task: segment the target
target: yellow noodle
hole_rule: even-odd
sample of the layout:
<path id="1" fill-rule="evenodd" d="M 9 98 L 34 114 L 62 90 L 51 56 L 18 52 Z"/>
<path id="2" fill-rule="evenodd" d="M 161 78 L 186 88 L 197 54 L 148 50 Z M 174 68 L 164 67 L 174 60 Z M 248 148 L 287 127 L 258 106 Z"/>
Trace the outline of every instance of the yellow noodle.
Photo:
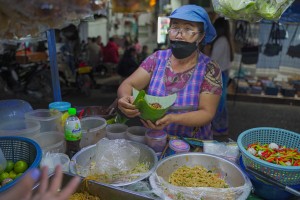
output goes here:
<path id="1" fill-rule="evenodd" d="M 81 192 L 77 193 L 74 193 L 74 194 L 70 196 L 69 200 L 101 200 L 99 197 L 88 194 L 90 193 L 85 192 L 81 193 Z"/>
<path id="2" fill-rule="evenodd" d="M 225 188 L 229 187 L 224 180 L 220 178 L 218 174 L 210 172 L 205 168 L 202 166 L 193 166 L 195 167 L 182 166 L 173 172 L 169 178 L 169 182 L 173 185 L 187 187 L 208 187 L 221 188 Z"/>
<path id="3" fill-rule="evenodd" d="M 120 172 L 116 174 L 112 174 L 103 173 L 105 174 L 92 173 L 88 175 L 85 179 L 86 180 L 93 180 L 98 182 L 107 183 L 113 183 L 116 181 L 129 182 L 138 178 L 140 173 L 145 173 L 149 171 L 149 163 L 138 163 L 136 167 L 134 169 L 127 171 Z M 136 174 L 138 175 L 135 175 Z"/>

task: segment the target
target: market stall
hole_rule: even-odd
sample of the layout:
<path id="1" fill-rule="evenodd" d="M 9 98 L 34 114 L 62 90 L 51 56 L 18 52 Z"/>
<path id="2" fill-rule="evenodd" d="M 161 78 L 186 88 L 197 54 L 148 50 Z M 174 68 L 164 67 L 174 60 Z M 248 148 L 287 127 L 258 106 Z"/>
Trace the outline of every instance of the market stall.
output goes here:
<path id="1" fill-rule="evenodd" d="M 300 60 L 296 55 L 291 52 L 299 46 L 298 30 L 299 22 L 298 13 L 300 5 L 298 1 L 284 1 L 291 5 L 282 10 L 281 15 L 272 13 L 274 10 L 270 8 L 260 12 L 269 12 L 269 18 L 256 18 L 249 22 L 236 14 L 232 13 L 232 18 L 236 19 L 233 23 L 234 35 L 233 39 L 236 45 L 236 53 L 231 77 L 234 79 L 229 88 L 229 98 L 234 100 L 267 102 L 282 103 L 290 103 L 298 105 L 299 99 L 297 83 L 298 85 L 299 64 Z M 246 13 L 251 13 L 251 7 L 243 9 Z M 216 10 L 225 16 L 229 15 L 228 13 Z M 275 8 L 276 4 L 271 4 Z M 261 16 L 259 13 L 255 16 Z"/>
<path id="2" fill-rule="evenodd" d="M 63 186 L 67 185 L 71 178 L 77 175 L 81 176 L 81 183 L 72 199 L 85 199 L 91 195 L 96 199 L 167 199 L 179 200 L 218 199 L 222 200 L 233 199 L 243 200 L 248 198 L 253 188 L 261 198 L 270 199 L 288 199 L 294 196 L 299 197 L 300 171 L 300 135 L 291 131 L 265 127 L 247 130 L 240 134 L 238 141 L 220 142 L 213 140 L 202 140 L 194 138 L 172 135 L 162 130 L 153 130 L 140 126 L 128 126 L 126 117 L 118 112 L 116 102 L 107 108 L 98 106 L 73 108 L 69 102 L 62 102 L 56 64 L 55 39 L 53 27 L 49 25 L 46 29 L 52 77 L 54 97 L 54 102 L 49 105 L 49 109 L 41 109 L 33 110 L 25 101 L 0 101 L 1 108 L 12 106 L 18 110 L 11 116 L 8 109 L 7 113 L 11 120 L 0 124 L 0 143 L 0 161 L 5 161 L 0 164 L 2 186 L 0 192 L 12 189 L 26 171 L 39 166 L 47 165 L 52 171 L 57 164 L 63 165 Z M 177 94 L 161 97 L 147 95 L 144 90 L 133 90 L 133 103 L 141 113 L 138 118 L 155 122 L 172 109 L 181 109 L 172 106 L 176 100 Z M 257 19 L 257 12 L 250 8 L 254 1 L 246 7 L 254 12 L 245 18 L 243 14 L 245 10 L 241 9 L 238 18 L 255 20 L 265 17 L 262 12 Z M 75 9 L 79 18 L 86 10 L 79 10 L 90 4 L 86 2 L 76 1 L 76 5 L 71 6 L 67 9 Z M 286 1 L 283 8 L 279 6 L 280 12 L 267 17 L 269 20 L 278 19 L 282 13 L 293 1 Z M 60 12 L 61 2 L 56 4 L 45 5 L 47 11 Z M 231 8 L 223 7 L 219 11 L 224 14 L 224 8 L 228 17 L 232 17 L 234 4 L 230 4 Z M 65 156 L 66 149 L 76 144 L 76 149 L 73 156 Z M 1 36 L 9 38 L 11 33 L 9 27 Z M 71 139 L 63 138 L 63 130 L 69 134 Z M 257 174 L 265 178 L 266 183 L 257 178 Z M 33 193 L 37 193 L 40 186 L 33 188 Z M 12 161 L 13 167 L 7 165 L 8 161 Z M 7 16 L 0 8 L 0 14 Z M 13 134 L 22 137 L 9 137 Z M 6 175 L 15 177 L 7 179 Z M 23 17 L 22 12 L 18 10 L 19 14 Z M 69 125 L 73 129 L 69 132 Z M 49 178 L 53 180 L 53 174 Z M 15 121 L 15 117 L 20 121 Z"/>

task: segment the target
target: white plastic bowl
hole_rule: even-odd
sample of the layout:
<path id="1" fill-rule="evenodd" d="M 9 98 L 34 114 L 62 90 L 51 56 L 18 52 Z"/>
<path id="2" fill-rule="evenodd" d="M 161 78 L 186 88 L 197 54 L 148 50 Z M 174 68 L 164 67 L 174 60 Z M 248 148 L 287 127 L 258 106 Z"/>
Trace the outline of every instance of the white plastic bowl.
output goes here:
<path id="1" fill-rule="evenodd" d="M 106 134 L 105 130 L 106 124 L 107 124 L 105 119 L 101 117 L 95 116 L 91 117 L 87 117 L 80 119 L 82 131 L 82 138 L 80 144 L 81 148 L 97 143 L 100 139 L 104 138 Z"/>
<path id="2" fill-rule="evenodd" d="M 128 126 L 124 124 L 117 123 L 115 124 L 111 124 L 106 126 L 106 137 L 109 139 L 125 139 L 126 137 L 126 133 Z"/>
<path id="3" fill-rule="evenodd" d="M 126 132 L 126 136 L 128 140 L 139 142 L 145 144 L 146 142 L 146 140 L 145 135 L 148 129 L 142 126 L 130 126 L 132 127 L 128 127 Z"/>
<path id="4" fill-rule="evenodd" d="M 40 122 L 41 128 L 40 127 L 40 132 L 56 131 L 61 130 L 61 119 L 62 113 L 56 110 L 44 109 L 38 109 L 36 110 L 35 110 L 25 113 L 25 119 L 35 121 Z"/>
<path id="5" fill-rule="evenodd" d="M 20 136 L 30 138 L 32 139 L 33 138 L 39 133 L 40 133 L 40 123 L 35 121 L 17 120 L 11 120 L 9 121 L 2 121 L 0 124 L 0 136 Z"/>
<path id="6" fill-rule="evenodd" d="M 48 153 L 46 152 L 55 153 L 65 153 L 65 149 L 66 147 L 65 143 L 64 136 L 62 133 L 54 131 L 49 131 L 51 132 L 45 132 L 37 134 L 33 139 L 39 144 L 43 151 L 43 153 Z"/>

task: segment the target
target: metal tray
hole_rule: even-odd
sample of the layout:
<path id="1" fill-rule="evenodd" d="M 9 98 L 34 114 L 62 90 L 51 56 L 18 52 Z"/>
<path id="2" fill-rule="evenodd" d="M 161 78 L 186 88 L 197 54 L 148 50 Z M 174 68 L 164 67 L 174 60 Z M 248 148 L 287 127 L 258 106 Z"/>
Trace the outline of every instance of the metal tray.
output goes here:
<path id="1" fill-rule="evenodd" d="M 92 181 L 88 181 L 88 184 L 86 185 L 82 177 L 81 182 L 76 191 L 77 192 L 82 192 L 86 191 L 92 195 L 100 197 L 101 200 L 155 200 L 142 194 L 129 190 L 114 186 L 106 184 L 96 182 Z M 63 175 L 62 188 L 67 185 L 67 183 L 75 176 L 72 174 L 64 172 Z M 36 185 L 33 189 L 33 193 L 37 192 L 38 190 L 39 185 Z M 49 176 L 50 181 L 54 175 L 55 174 L 53 174 Z"/>

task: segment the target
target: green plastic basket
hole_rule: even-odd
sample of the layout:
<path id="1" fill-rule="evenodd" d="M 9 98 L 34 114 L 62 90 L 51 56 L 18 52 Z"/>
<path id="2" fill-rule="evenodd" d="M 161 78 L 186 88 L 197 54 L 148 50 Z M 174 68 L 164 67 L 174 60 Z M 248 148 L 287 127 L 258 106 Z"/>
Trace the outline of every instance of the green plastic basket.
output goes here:
<path id="1" fill-rule="evenodd" d="M 279 145 L 283 145 L 289 148 L 296 148 L 300 149 L 300 134 L 290 131 L 282 129 L 277 128 L 265 127 L 258 127 L 260 128 L 255 128 L 247 130 L 241 133 L 238 137 L 237 143 L 240 150 L 242 154 L 242 158 L 243 162 L 246 167 L 251 167 L 268 175 L 272 177 L 277 180 L 277 181 L 286 185 L 295 185 L 300 184 L 300 166 L 283 166 L 267 162 L 256 157 L 247 151 L 246 149 L 249 144 L 257 143 L 264 144 L 275 143 Z"/>

